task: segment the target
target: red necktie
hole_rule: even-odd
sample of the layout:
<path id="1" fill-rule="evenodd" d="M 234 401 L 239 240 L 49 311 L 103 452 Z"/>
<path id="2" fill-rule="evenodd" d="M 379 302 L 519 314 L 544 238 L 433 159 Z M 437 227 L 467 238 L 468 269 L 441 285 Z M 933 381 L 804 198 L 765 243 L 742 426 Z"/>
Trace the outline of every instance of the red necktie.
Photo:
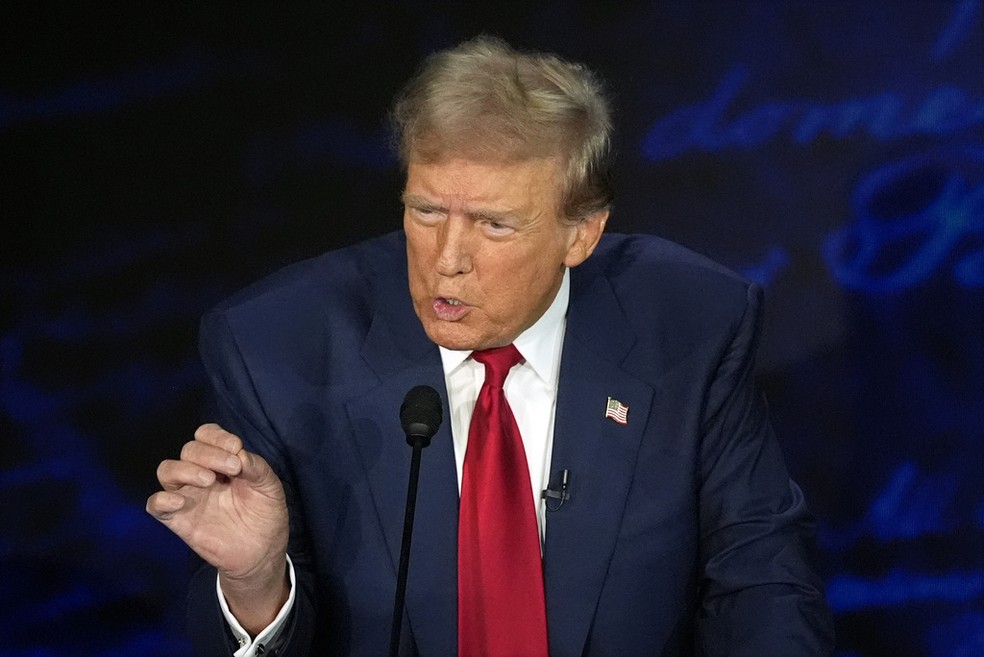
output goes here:
<path id="1" fill-rule="evenodd" d="M 523 358 L 514 345 L 473 352 L 472 357 L 485 366 L 486 374 L 472 417 L 463 469 L 459 519 L 458 554 L 458 615 L 459 657 L 548 657 L 548 648 L 541 554 L 527 459 L 517 424 L 503 392 L 503 383 L 509 370 Z"/>

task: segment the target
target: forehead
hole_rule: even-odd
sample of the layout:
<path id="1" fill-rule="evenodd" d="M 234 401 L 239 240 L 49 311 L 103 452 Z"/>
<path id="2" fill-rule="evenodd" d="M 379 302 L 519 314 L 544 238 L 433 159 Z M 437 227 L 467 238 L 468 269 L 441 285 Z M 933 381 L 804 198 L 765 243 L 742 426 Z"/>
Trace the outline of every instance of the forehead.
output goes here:
<path id="1" fill-rule="evenodd" d="M 554 208 L 559 200 L 561 187 L 561 170 L 558 158 L 530 158 L 519 160 L 495 160 L 452 157 L 433 161 L 414 159 L 409 162 L 404 197 L 411 196 L 444 203 L 493 204 L 502 203 L 518 206 L 546 204 Z"/>

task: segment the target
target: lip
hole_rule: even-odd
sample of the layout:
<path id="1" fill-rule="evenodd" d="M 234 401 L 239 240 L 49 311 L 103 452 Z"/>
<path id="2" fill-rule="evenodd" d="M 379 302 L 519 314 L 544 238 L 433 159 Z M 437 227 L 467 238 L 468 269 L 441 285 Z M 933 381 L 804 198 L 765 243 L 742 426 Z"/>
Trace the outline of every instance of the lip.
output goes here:
<path id="1" fill-rule="evenodd" d="M 437 318 L 444 321 L 458 321 L 470 312 L 472 308 L 463 302 L 458 305 L 453 305 L 449 303 L 447 297 L 436 297 L 432 303 L 432 307 Z"/>

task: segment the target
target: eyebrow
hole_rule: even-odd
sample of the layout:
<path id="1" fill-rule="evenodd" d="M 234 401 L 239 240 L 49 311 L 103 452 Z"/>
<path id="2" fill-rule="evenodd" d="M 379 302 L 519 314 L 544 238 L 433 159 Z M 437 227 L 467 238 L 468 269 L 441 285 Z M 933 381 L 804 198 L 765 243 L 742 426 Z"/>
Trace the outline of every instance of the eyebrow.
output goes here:
<path id="1" fill-rule="evenodd" d="M 434 203 L 425 198 L 418 195 L 410 194 L 405 192 L 401 194 L 401 202 L 405 205 L 417 208 L 433 208 L 437 209 L 440 208 L 440 204 Z"/>
<path id="2" fill-rule="evenodd" d="M 498 210 L 487 208 L 478 208 L 471 210 L 466 210 L 465 214 L 471 218 L 476 219 L 481 219 L 493 221 L 502 221 L 511 219 L 520 218 L 520 214 L 512 210 Z M 441 211 L 447 210 L 440 204 L 421 196 L 404 192 L 401 196 L 401 200 L 405 206 L 421 209 L 429 209 Z"/>

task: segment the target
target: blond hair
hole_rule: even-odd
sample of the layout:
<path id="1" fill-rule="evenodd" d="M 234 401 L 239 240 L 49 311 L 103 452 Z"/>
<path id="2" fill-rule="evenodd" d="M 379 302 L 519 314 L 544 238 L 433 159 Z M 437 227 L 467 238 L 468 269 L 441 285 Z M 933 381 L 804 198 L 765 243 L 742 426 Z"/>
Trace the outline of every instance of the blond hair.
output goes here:
<path id="1" fill-rule="evenodd" d="M 413 160 L 432 162 L 452 155 L 491 161 L 510 161 L 541 157 L 561 157 L 563 169 L 560 208 L 568 220 L 579 220 L 609 207 L 612 197 L 610 158 L 612 128 L 609 108 L 599 79 L 583 65 L 565 61 L 552 54 L 519 52 L 498 38 L 480 36 L 450 49 L 431 54 L 397 97 L 390 116 L 398 153 L 404 168 Z"/>

